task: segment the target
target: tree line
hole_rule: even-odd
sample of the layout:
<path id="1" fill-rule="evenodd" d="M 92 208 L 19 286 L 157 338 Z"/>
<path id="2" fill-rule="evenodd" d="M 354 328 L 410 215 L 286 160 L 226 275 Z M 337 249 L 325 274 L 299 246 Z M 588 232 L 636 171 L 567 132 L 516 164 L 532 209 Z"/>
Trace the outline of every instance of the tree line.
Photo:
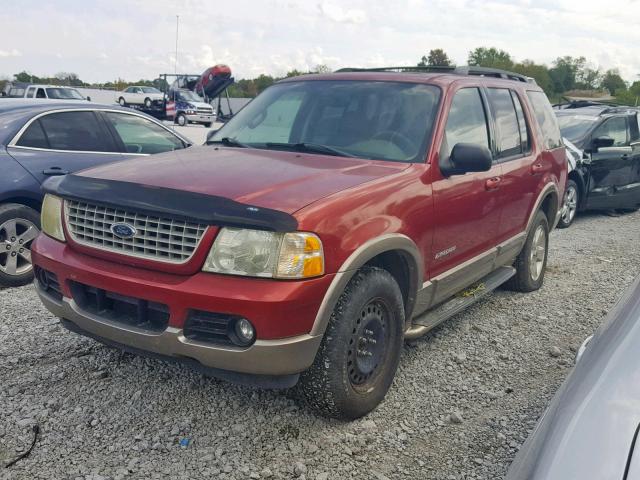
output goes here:
<path id="1" fill-rule="evenodd" d="M 617 69 L 602 70 L 594 66 L 584 57 L 561 56 L 555 59 L 550 66 L 530 60 L 516 61 L 514 57 L 506 51 L 493 47 L 478 47 L 468 52 L 467 65 L 503 69 L 534 78 L 537 84 L 542 88 L 552 101 L 558 101 L 565 93 L 578 91 L 581 96 L 592 96 L 596 92 L 605 92 L 615 96 L 617 103 L 636 105 L 640 99 L 640 80 L 629 84 L 623 79 Z M 153 86 L 164 91 L 168 85 L 161 77 L 153 80 L 142 79 L 132 82 L 121 79 L 100 84 L 89 84 L 81 80 L 76 73 L 61 72 L 52 77 L 37 77 L 24 71 L 14 75 L 14 81 L 45 84 L 106 88 L 120 90 L 132 85 L 142 85 Z M 257 78 L 237 80 L 228 90 L 230 97 L 252 98 L 274 83 L 283 78 L 314 73 L 325 73 L 331 71 L 327 65 L 318 65 L 309 71 L 291 70 L 283 77 L 261 74 Z M 454 66 L 448 54 L 440 47 L 431 50 L 418 61 L 417 67 L 441 67 Z"/>

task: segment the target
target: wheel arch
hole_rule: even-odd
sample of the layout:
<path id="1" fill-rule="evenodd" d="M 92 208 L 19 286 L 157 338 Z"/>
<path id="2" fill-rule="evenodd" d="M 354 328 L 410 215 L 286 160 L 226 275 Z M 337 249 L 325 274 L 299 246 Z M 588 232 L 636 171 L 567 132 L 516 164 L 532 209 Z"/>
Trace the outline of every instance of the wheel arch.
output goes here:
<path id="1" fill-rule="evenodd" d="M 541 210 L 547 218 L 550 230 L 552 230 L 556 225 L 560 217 L 560 197 L 557 186 L 553 183 L 549 183 L 542 189 L 534 206 L 530 213 L 526 231 L 528 232 L 535 217 L 536 211 Z"/>
<path id="2" fill-rule="evenodd" d="M 31 208 L 39 213 L 41 210 L 42 201 L 41 200 L 28 197 L 24 196 L 9 196 L 11 197 L 4 198 L 0 200 L 0 206 L 10 204 L 17 204 L 25 206 Z"/>
<path id="3" fill-rule="evenodd" d="M 409 319 L 415 304 L 418 288 L 424 272 L 422 258 L 416 245 L 408 236 L 400 234 L 387 234 L 368 241 L 353 252 L 342 265 L 336 274 L 323 299 L 312 328 L 311 335 L 323 335 L 332 312 L 340 296 L 355 273 L 364 266 L 373 266 L 384 269 L 390 273 L 398 283 L 402 292 L 405 305 L 405 318 Z"/>

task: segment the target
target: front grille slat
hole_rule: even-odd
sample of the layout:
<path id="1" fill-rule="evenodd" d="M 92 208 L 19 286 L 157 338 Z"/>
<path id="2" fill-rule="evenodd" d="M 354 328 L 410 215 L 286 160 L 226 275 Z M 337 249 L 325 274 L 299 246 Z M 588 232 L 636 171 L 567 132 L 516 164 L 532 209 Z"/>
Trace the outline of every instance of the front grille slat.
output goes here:
<path id="1" fill-rule="evenodd" d="M 151 259 L 171 263 L 184 263 L 189 260 L 197 248 L 206 230 L 206 225 L 169 218 L 147 215 L 118 208 L 108 207 L 77 201 L 65 200 L 65 220 L 72 237 L 79 244 L 132 256 Z M 112 224 L 125 223 L 134 227 L 137 232 L 133 238 L 119 238 L 110 231 Z"/>

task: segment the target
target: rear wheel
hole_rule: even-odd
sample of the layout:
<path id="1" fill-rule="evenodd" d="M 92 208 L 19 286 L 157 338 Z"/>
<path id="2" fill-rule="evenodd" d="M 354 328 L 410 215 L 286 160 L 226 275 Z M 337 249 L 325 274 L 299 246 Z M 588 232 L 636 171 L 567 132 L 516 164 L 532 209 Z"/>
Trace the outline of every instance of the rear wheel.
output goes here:
<path id="1" fill-rule="evenodd" d="M 530 292 L 539 289 L 543 283 L 547 260 L 549 228 L 547 218 L 543 212 L 538 211 L 535 216 L 523 248 L 515 262 L 516 273 L 505 285 L 506 288 L 517 291 L 524 292 Z"/>
<path id="2" fill-rule="evenodd" d="M 9 204 L 0 206 L 0 286 L 21 286 L 33 280 L 33 271 L 30 248 L 33 241 L 39 233 L 40 221 L 38 212 L 28 207 L 18 204 Z"/>
<path id="3" fill-rule="evenodd" d="M 565 194 L 561 212 L 561 216 L 557 226 L 560 228 L 567 228 L 572 224 L 575 218 L 579 201 L 579 190 L 575 180 L 568 180 Z"/>
<path id="4" fill-rule="evenodd" d="M 299 390 L 308 404 L 322 415 L 347 420 L 358 418 L 373 410 L 384 398 L 393 380 L 400 358 L 405 318 L 401 291 L 393 277 L 385 270 L 367 267 L 355 274 L 336 305 L 313 365 L 301 375 Z"/>
<path id="5" fill-rule="evenodd" d="M 209 123 L 205 123 L 203 124 L 205 128 L 211 128 L 212 126 L 212 122 L 207 122 Z"/>
<path id="6" fill-rule="evenodd" d="M 120 97 L 119 100 L 119 104 L 124 107 L 125 105 L 126 107 L 126 102 L 124 98 L 122 97 Z"/>

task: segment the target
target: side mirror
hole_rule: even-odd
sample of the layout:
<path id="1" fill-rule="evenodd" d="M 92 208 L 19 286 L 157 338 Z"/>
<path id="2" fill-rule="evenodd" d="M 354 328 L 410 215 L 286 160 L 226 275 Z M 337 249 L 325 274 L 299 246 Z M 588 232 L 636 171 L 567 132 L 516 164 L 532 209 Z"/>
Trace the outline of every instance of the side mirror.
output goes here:
<path id="1" fill-rule="evenodd" d="M 215 134 L 218 132 L 219 128 L 215 128 L 213 129 L 212 129 L 207 133 L 206 138 L 205 144 L 209 146 L 210 142 Z"/>
<path id="2" fill-rule="evenodd" d="M 458 143 L 453 148 L 449 159 L 440 162 L 440 168 L 442 173 L 446 176 L 457 175 L 472 172 L 484 172 L 491 169 L 493 160 L 492 154 L 487 147 L 475 144 L 465 143 Z"/>
<path id="3" fill-rule="evenodd" d="M 597 152 L 599 148 L 605 148 L 612 147 L 614 144 L 614 139 L 607 136 L 603 136 L 595 138 L 592 141 L 592 150 L 593 152 Z"/>

